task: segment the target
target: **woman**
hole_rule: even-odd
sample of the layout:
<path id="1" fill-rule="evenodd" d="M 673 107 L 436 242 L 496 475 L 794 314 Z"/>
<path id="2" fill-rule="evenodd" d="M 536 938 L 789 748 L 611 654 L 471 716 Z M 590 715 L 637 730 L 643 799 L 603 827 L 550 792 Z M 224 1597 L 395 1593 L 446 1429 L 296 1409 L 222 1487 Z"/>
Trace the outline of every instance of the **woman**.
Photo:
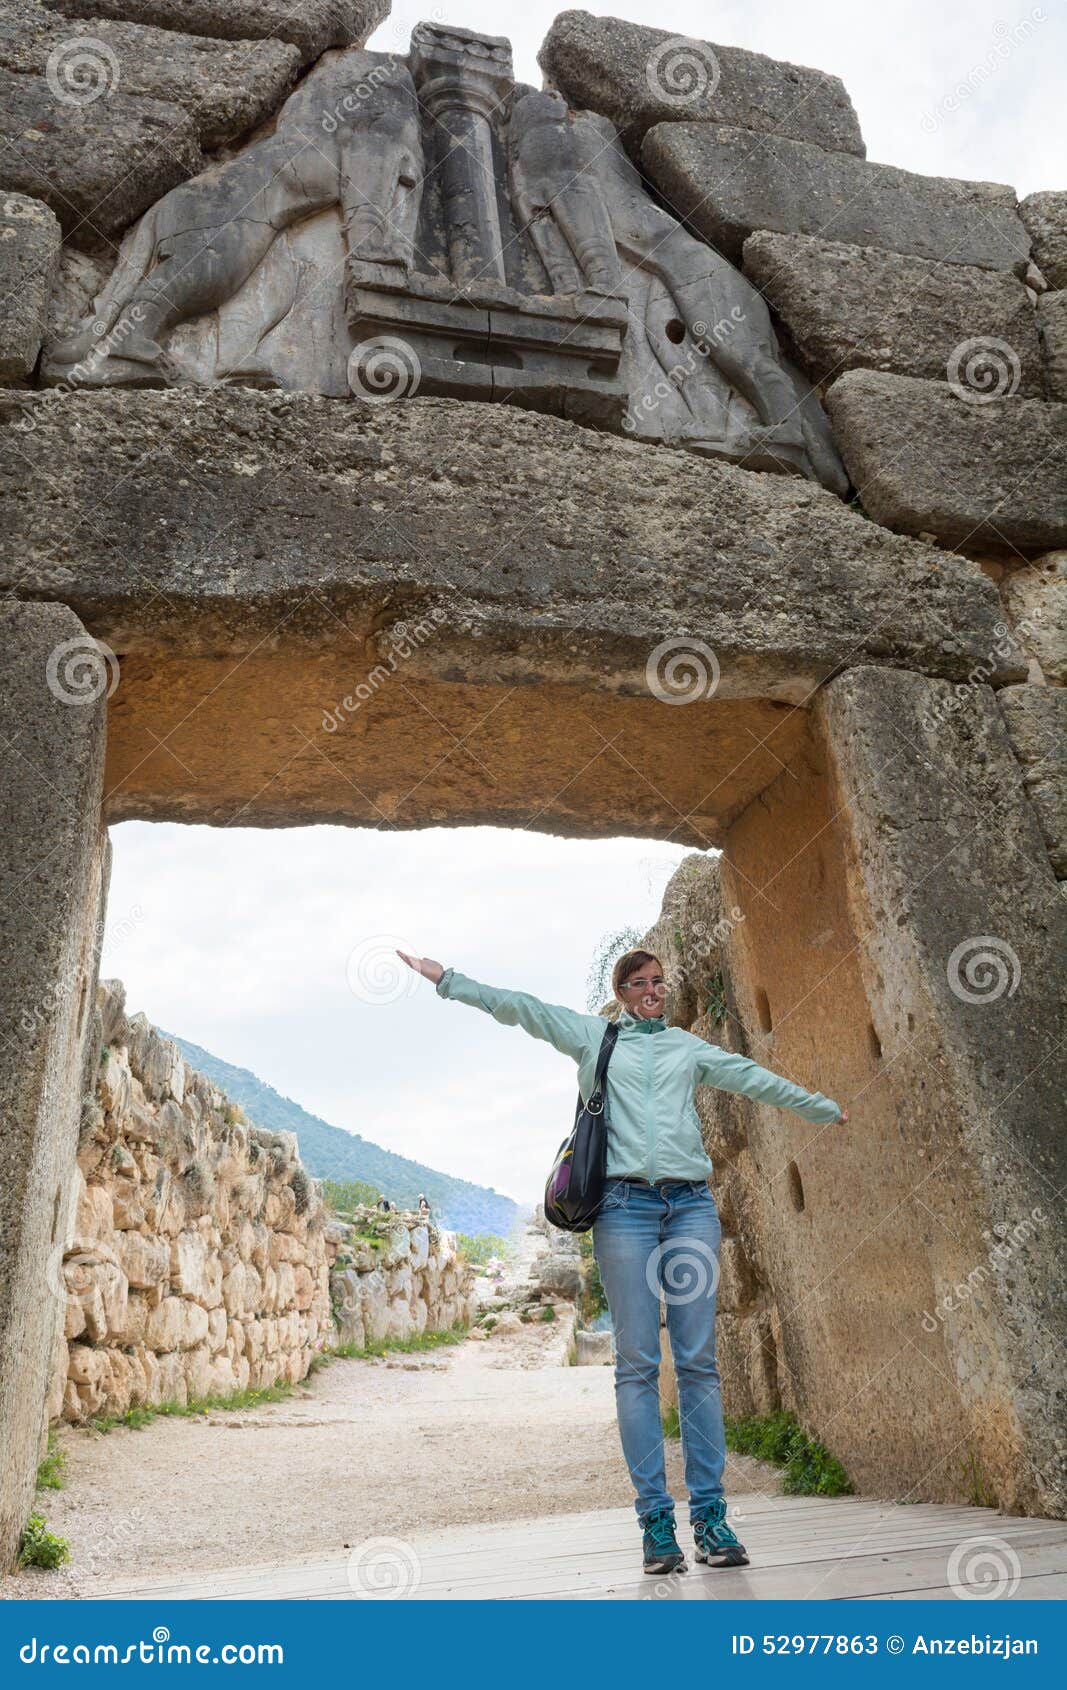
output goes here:
<path id="1" fill-rule="evenodd" d="M 716 1568 L 746 1565 L 748 1556 L 727 1522 L 722 1483 L 725 1448 L 714 1330 L 720 1232 L 718 1212 L 708 1181 L 713 1166 L 703 1147 L 692 1091 L 702 1083 L 794 1111 L 815 1125 L 849 1120 L 847 1111 L 819 1092 L 810 1093 L 745 1058 L 668 1024 L 664 1014 L 667 986 L 659 960 L 645 949 L 634 949 L 615 962 L 612 981 L 619 1030 L 607 1075 L 608 1146 L 604 1200 L 593 1228 L 594 1249 L 614 1326 L 616 1407 L 622 1447 L 636 1492 L 635 1507 L 643 1532 L 643 1565 L 648 1573 L 668 1573 L 686 1566 L 677 1538 L 673 1499 L 667 1491 L 658 1390 L 661 1297 L 664 1302 L 677 1382 L 686 1485 L 697 1561 Z M 432 960 L 398 952 L 404 962 L 435 984 L 439 996 L 466 1003 L 551 1044 L 576 1062 L 582 1097 L 590 1097 L 605 1018 L 544 1002 L 530 994 L 493 988 Z"/>

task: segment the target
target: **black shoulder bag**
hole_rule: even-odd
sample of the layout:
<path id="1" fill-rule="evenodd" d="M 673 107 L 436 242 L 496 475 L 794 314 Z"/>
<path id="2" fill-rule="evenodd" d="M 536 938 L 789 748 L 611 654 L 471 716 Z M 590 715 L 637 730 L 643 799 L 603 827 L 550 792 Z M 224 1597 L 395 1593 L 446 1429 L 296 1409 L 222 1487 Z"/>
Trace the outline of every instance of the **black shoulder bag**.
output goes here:
<path id="1" fill-rule="evenodd" d="M 544 1211 L 546 1219 L 557 1228 L 576 1233 L 586 1233 L 593 1225 L 603 1200 L 607 1151 L 606 1080 L 607 1067 L 618 1033 L 617 1024 L 607 1023 L 598 1056 L 592 1093 L 586 1105 L 579 1093 L 573 1130 L 560 1147 L 545 1188 Z"/>

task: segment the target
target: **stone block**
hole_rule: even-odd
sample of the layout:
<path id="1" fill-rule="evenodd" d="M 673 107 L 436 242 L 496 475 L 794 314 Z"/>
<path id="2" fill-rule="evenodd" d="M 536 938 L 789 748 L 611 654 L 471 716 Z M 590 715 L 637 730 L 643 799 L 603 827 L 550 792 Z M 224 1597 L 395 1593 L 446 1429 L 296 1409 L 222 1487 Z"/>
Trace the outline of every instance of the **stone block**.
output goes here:
<path id="1" fill-rule="evenodd" d="M 49 302 L 58 271 L 62 233 L 56 215 L 43 201 L 12 192 L 0 194 L 0 298 L 4 302 L 0 316 L 0 382 L 23 382 L 32 375 L 48 324 Z"/>
<path id="2" fill-rule="evenodd" d="M 45 79 L 55 104 L 106 113 L 113 96 L 146 97 L 180 110 L 191 120 L 202 147 L 213 149 L 230 143 L 271 115 L 288 93 L 301 63 L 297 48 L 277 40 L 226 42 L 105 19 L 96 11 L 88 23 L 54 16 L 23 0 L 0 0 L 0 23 L 17 21 L 17 30 L 0 34 L 0 69 Z"/>
<path id="3" fill-rule="evenodd" d="M 1016 637 L 1026 653 L 1036 661 L 1040 672 L 1038 678 L 1058 687 L 1067 686 L 1067 551 L 1058 551 L 1038 558 L 1026 566 L 1006 573 L 999 588 Z"/>
<path id="4" fill-rule="evenodd" d="M 1013 389 L 1022 396 L 1043 397 L 1045 390 L 1034 310 L 1023 284 L 1011 273 L 927 259 L 803 235 L 757 231 L 744 244 L 744 270 L 777 313 L 806 372 L 816 382 L 827 382 L 849 369 L 866 368 L 945 380 L 950 370 L 976 358 L 985 343 L 994 340 L 1015 376 Z"/>
<path id="5" fill-rule="evenodd" d="M 833 773 L 834 803 L 845 829 L 859 965 L 884 1058 L 882 1081 L 924 1168 L 928 1207 L 951 1203 L 951 1228 L 929 1228 L 922 1244 L 934 1298 L 982 1266 L 981 1292 L 934 1333 L 968 1438 L 1003 1507 L 1061 1516 L 1067 1504 L 1067 1473 L 1057 1425 L 1067 1390 L 1061 1325 L 1067 1305 L 1067 1255 L 1062 1238 L 1063 1210 L 1049 1200 L 1067 1177 L 1067 1145 L 1060 1124 L 1067 1085 L 1059 995 L 1050 989 L 1067 951 L 1067 914 L 997 701 L 988 686 L 954 687 L 918 675 L 863 668 L 830 682 L 815 706 Z M 863 1415 L 835 1426 L 836 1447 L 847 1465 L 849 1451 L 871 1435 Z M 1012 1238 L 1007 1265 L 992 1262 L 990 1240 Z M 942 1169 L 948 1195 L 937 1192 Z"/>
<path id="6" fill-rule="evenodd" d="M 261 655 L 228 676 L 224 708 L 246 722 L 235 773 L 251 781 L 261 756 L 271 764 L 246 796 L 261 795 L 247 819 L 308 817 L 310 764 L 300 759 L 299 803 L 287 795 L 278 711 L 241 706 L 241 685 L 260 685 L 258 663 L 285 618 L 287 722 L 304 722 L 301 666 L 305 663 L 315 711 L 304 732 L 320 735 L 331 664 L 344 659 L 338 700 L 351 688 L 347 651 L 354 631 L 376 648 L 384 606 L 402 578 L 409 613 L 434 636 L 417 642 L 404 668 L 410 684 L 522 687 L 524 712 L 534 704 L 535 680 L 649 701 L 649 659 L 669 631 L 711 648 L 718 661 L 717 695 L 700 709 L 713 718 L 725 699 L 804 700 L 842 661 L 892 662 L 963 680 L 993 646 L 1002 610 L 993 584 L 936 550 L 889 534 L 816 486 L 593 433 L 552 417 L 437 398 L 377 407 L 230 388 L 224 390 L 1 396 L 14 411 L 11 428 L 0 430 L 11 542 L 3 573 L 23 593 L 62 593 L 106 640 L 110 631 L 145 681 L 112 720 L 112 816 L 145 815 L 160 766 L 137 735 L 138 712 L 150 719 L 156 687 L 175 709 L 171 662 L 188 667 L 198 703 L 190 733 L 212 718 L 204 665 L 258 647 Z M 748 736 L 710 752 L 727 758 L 715 802 L 732 808 L 755 795 L 732 784 L 756 767 Z M 181 814 L 189 820 L 232 815 L 223 795 L 186 789 L 182 767 L 169 757 L 165 784 L 182 783 Z M 337 731 L 322 765 L 336 819 L 338 779 L 356 735 Z M 215 727 L 202 751 L 174 742 L 184 763 L 218 766 Z M 998 683 L 1026 678 L 1023 654 L 1007 652 L 993 676 Z M 449 583 L 427 563 L 446 548 L 451 558 Z M 675 709 L 675 734 L 684 737 L 695 713 Z M 551 521 L 530 522 L 552 487 Z M 105 529 L 91 517 L 104 500 L 110 516 Z M 508 557 L 506 588 L 491 560 Z M 125 466 L 133 450 L 141 467 L 132 482 Z M 55 487 L 54 463 L 65 464 L 62 489 Z"/>
<path id="7" fill-rule="evenodd" d="M 1045 387 L 1049 398 L 1067 402 L 1067 288 L 1041 295 L 1037 307 L 1037 320 L 1044 363 Z"/>
<path id="8" fill-rule="evenodd" d="M 900 532 L 933 534 L 946 545 L 995 554 L 1043 552 L 1067 543 L 1067 405 L 1012 397 L 966 396 L 948 384 L 858 369 L 835 381 L 827 397 L 836 440 L 866 510 L 874 520 Z"/>
<path id="9" fill-rule="evenodd" d="M 610 119 L 634 147 L 653 124 L 680 121 L 704 121 L 783 135 L 828 149 L 863 155 L 864 148 L 857 117 L 843 84 L 838 77 L 735 47 L 707 43 L 611 17 L 596 17 L 578 9 L 556 16 L 538 56 L 547 80 L 577 110 L 592 110 Z"/>
<path id="10" fill-rule="evenodd" d="M 1014 189 L 1000 184 L 925 176 L 775 135 L 762 136 L 733 126 L 670 122 L 650 129 L 641 149 L 642 168 L 676 214 L 685 217 L 700 234 L 735 263 L 740 260 L 744 241 L 757 230 L 802 234 L 958 264 L 1022 272 L 1029 258 L 1029 237 L 1019 217 Z"/>
<path id="11" fill-rule="evenodd" d="M 167 1279 L 170 1270 L 171 1246 L 166 1239 L 131 1231 L 124 1231 L 116 1234 L 115 1245 L 119 1263 L 131 1286 L 140 1289 L 149 1289 L 162 1283 Z"/>
<path id="12" fill-rule="evenodd" d="M 201 168 L 204 162 L 193 118 L 173 103 L 118 92 L 83 105 L 57 100 L 44 76 L 0 71 L 0 139 L 4 147 L 4 176 L 9 187 L 43 201 L 54 212 L 67 239 L 88 250 L 103 249 L 159 197 Z"/>
<path id="13" fill-rule="evenodd" d="M 103 657 L 74 614 L 62 605 L 0 603 L 0 737 L 5 747 L 0 774 L 0 1024 L 19 1033 L 0 1068 L 0 1568 L 8 1566 L 31 1505 L 56 1324 L 62 1316 L 61 1231 L 74 1176 L 87 1035 L 97 980 L 97 919 L 106 882 L 106 839 L 100 824 L 107 680 Z"/>
<path id="14" fill-rule="evenodd" d="M 391 0 L 41 0 L 45 8 L 71 17 L 118 19 L 225 41 L 251 41 L 271 38 L 296 45 L 305 64 L 331 47 L 362 46 L 371 32 L 388 15 Z"/>
<path id="15" fill-rule="evenodd" d="M 1012 747 L 1023 769 L 1023 784 L 1037 814 L 1054 872 L 1060 879 L 1067 877 L 1067 690 L 1061 687 L 1019 685 L 1002 689 L 997 696 L 1007 727 Z"/>
<path id="16" fill-rule="evenodd" d="M 576 1366 L 610 1365 L 614 1360 L 613 1337 L 611 1330 L 586 1330 L 582 1329 L 575 1332 Z"/>
<path id="17" fill-rule="evenodd" d="M 1020 215 L 1030 235 L 1034 261 L 1051 290 L 1067 289 L 1067 190 L 1034 192 L 1019 203 Z"/>

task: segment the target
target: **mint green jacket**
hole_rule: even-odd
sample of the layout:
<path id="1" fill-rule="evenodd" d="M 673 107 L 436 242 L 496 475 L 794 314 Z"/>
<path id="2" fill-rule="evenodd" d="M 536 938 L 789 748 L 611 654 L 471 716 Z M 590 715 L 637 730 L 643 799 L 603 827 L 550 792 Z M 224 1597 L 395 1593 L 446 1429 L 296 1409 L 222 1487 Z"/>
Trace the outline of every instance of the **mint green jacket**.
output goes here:
<path id="1" fill-rule="evenodd" d="M 695 1085 L 706 1084 L 795 1112 L 811 1123 L 826 1124 L 838 1119 L 840 1106 L 820 1093 L 810 1093 L 739 1054 L 726 1051 L 678 1027 L 668 1026 L 663 1016 L 643 1020 L 623 1011 L 618 1018 L 619 1031 L 608 1069 L 608 1176 L 635 1175 L 653 1181 L 668 1179 L 707 1179 L 713 1166 L 704 1148 L 693 1096 Z M 583 1014 L 526 993 L 492 987 L 448 967 L 435 987 L 439 996 L 481 1009 L 505 1025 L 516 1026 L 576 1060 L 581 1097 L 589 1099 L 606 1022 L 600 1014 Z"/>

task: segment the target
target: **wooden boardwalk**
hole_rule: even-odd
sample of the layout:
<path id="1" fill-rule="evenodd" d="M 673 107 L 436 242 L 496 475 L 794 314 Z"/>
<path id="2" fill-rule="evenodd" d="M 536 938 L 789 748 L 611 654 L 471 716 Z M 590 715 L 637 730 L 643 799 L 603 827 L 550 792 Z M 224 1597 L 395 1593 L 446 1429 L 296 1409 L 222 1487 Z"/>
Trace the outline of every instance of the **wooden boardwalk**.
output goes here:
<path id="1" fill-rule="evenodd" d="M 899 1505 L 862 1499 L 772 1498 L 753 1496 L 731 1500 L 731 1518 L 751 1557 L 749 1568 L 710 1571 L 691 1562 L 686 1574 L 650 1577 L 640 1570 L 640 1536 L 631 1509 L 449 1528 L 425 1534 L 352 1542 L 351 1551 L 300 1564 L 240 1567 L 196 1575 L 114 1584 L 92 1591 L 98 1598 L 253 1599 L 568 1599 L 712 1600 L 717 1599 L 959 1599 L 962 1595 L 989 1596 L 998 1584 L 1003 1598 L 1067 1598 L 1067 1523 L 1006 1517 L 989 1510 L 927 1504 Z M 679 1515 L 680 1538 L 688 1554 L 692 1540 Z"/>

